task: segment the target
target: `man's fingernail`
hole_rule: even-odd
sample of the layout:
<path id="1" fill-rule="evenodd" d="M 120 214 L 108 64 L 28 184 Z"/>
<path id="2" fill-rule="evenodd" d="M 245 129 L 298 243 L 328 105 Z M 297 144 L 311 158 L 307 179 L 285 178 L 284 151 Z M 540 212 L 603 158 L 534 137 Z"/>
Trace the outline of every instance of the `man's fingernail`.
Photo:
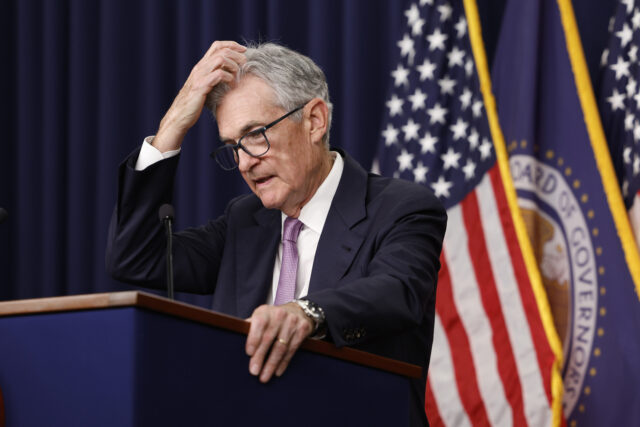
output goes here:
<path id="1" fill-rule="evenodd" d="M 255 364 L 251 364 L 250 369 L 250 373 L 253 375 L 258 375 L 259 371 L 259 368 L 258 364 L 257 364 L 253 363 Z"/>

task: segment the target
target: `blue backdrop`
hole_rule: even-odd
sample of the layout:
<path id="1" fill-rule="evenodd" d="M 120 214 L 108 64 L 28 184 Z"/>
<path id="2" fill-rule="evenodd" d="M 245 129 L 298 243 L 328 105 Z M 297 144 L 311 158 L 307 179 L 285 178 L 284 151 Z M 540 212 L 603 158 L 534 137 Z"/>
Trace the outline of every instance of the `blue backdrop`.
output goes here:
<path id="1" fill-rule="evenodd" d="M 192 68 L 214 39 L 275 40 L 312 57 L 326 73 L 335 110 L 331 142 L 344 148 L 368 169 L 377 148 L 393 56 L 408 1 L 379 0 L 269 1 L 70 0 L 50 1 L 4 0 L 0 16 L 0 130 L 0 205 L 9 211 L 9 217 L 0 227 L 0 300 L 131 289 L 107 277 L 104 268 L 106 230 L 116 196 L 116 169 L 121 160 L 157 129 L 158 123 Z M 237 173 L 221 172 L 207 155 L 216 143 L 215 124 L 206 113 L 186 138 L 176 189 L 177 229 L 201 223 L 220 214 L 231 196 L 248 190 Z M 590 69 L 595 70 L 607 37 L 607 24 L 614 7 L 614 1 L 584 0 L 574 4 Z M 504 0 L 478 0 L 488 55 L 491 61 L 502 15 Z M 186 300 L 206 305 L 208 299 L 180 296 Z"/>

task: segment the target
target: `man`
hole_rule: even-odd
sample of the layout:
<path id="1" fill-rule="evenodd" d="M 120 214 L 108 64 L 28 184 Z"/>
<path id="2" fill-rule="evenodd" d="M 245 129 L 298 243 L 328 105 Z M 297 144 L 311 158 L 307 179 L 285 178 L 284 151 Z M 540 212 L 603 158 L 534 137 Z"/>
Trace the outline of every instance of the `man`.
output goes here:
<path id="1" fill-rule="evenodd" d="M 447 215 L 439 202 L 426 188 L 407 182 L 370 175 L 342 151 L 328 148 L 331 108 L 325 76 L 311 59 L 273 43 L 247 48 L 232 41 L 215 42 L 195 67 L 160 124 L 158 132 L 120 166 L 119 193 L 109 232 L 106 267 L 115 278 L 142 286 L 162 288 L 165 282 L 164 258 L 165 240 L 156 218 L 159 205 L 171 202 L 174 176 L 184 135 L 197 121 L 206 103 L 216 118 L 223 145 L 212 154 L 223 169 L 238 169 L 254 194 L 232 199 L 223 216 L 201 227 L 174 233 L 174 268 L 177 290 L 213 294 L 213 310 L 248 318 L 251 324 L 246 343 L 250 372 L 264 382 L 282 374 L 303 340 L 309 336 L 324 337 L 339 346 L 347 345 L 424 366 L 424 377 L 412 384 L 412 424 L 427 424 L 424 409 L 425 378 L 432 342 L 436 280 Z"/>

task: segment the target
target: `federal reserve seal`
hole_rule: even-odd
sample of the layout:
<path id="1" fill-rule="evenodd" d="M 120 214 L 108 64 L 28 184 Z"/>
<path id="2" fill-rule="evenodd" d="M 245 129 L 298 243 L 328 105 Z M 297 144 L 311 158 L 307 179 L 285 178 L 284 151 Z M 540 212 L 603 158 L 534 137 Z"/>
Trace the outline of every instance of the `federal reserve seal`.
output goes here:
<path id="1" fill-rule="evenodd" d="M 563 374 L 565 392 L 563 402 L 565 416 L 571 414 L 577 403 L 587 374 L 596 332 L 598 297 L 598 277 L 593 243 L 585 215 L 578 200 L 564 174 L 553 166 L 528 155 L 514 153 L 510 158 L 510 167 L 519 202 L 546 290 L 556 329 L 563 344 L 564 361 Z"/>

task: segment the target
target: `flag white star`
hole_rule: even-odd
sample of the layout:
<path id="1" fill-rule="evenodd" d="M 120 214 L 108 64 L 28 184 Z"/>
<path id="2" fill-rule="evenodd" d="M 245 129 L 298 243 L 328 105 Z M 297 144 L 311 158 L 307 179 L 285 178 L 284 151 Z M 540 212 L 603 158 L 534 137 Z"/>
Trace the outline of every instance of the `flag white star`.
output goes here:
<path id="1" fill-rule="evenodd" d="M 637 82 L 632 78 L 634 77 L 630 77 L 627 84 L 625 88 L 626 90 L 627 97 L 631 98 L 635 93 L 636 92 Z"/>
<path id="2" fill-rule="evenodd" d="M 466 137 L 466 130 L 468 126 L 468 125 L 462 118 L 458 118 L 457 122 L 455 124 L 450 126 L 450 129 L 453 134 L 453 137 L 454 141 L 461 139 Z"/>
<path id="3" fill-rule="evenodd" d="M 480 117 L 482 113 L 482 109 L 483 105 L 482 101 L 478 100 L 476 101 L 474 101 L 471 108 L 472 108 L 473 116 L 477 118 L 478 117 Z"/>
<path id="4" fill-rule="evenodd" d="M 457 32 L 457 38 L 462 38 L 466 33 L 467 27 L 467 23 L 465 18 L 464 17 L 460 17 L 459 21 L 454 26 Z"/>
<path id="5" fill-rule="evenodd" d="M 421 154 L 425 154 L 428 152 L 435 154 L 435 146 L 438 141 L 437 137 L 433 136 L 428 132 L 426 132 L 424 136 L 419 140 L 419 142 L 421 146 Z"/>
<path id="6" fill-rule="evenodd" d="M 391 123 L 387 123 L 387 129 L 383 130 L 382 134 L 385 140 L 385 144 L 386 146 L 390 146 L 398 141 L 398 137 L 399 131 L 398 129 L 393 127 Z"/>
<path id="7" fill-rule="evenodd" d="M 449 147 L 448 151 L 440 156 L 443 162 L 443 166 L 444 170 L 447 170 L 453 167 L 453 168 L 457 169 L 459 167 L 458 162 L 461 156 L 461 154 L 454 151 L 452 147 Z"/>
<path id="8" fill-rule="evenodd" d="M 459 49 L 457 46 L 454 46 L 451 51 L 447 53 L 448 63 L 449 68 L 451 68 L 457 65 L 462 67 L 463 65 L 463 61 L 465 54 L 464 50 Z"/>
<path id="9" fill-rule="evenodd" d="M 404 103 L 404 99 L 398 98 L 396 94 L 393 94 L 391 99 L 390 100 L 386 102 L 386 105 L 389 109 L 389 113 L 391 117 L 401 114 L 403 113 L 402 107 Z"/>
<path id="10" fill-rule="evenodd" d="M 399 165 L 398 170 L 401 172 L 405 170 L 413 168 L 412 167 L 412 163 L 414 156 L 414 155 L 409 152 L 405 149 L 402 149 L 402 150 L 401 154 L 397 157 L 397 161 Z"/>
<path id="11" fill-rule="evenodd" d="M 627 130 L 628 131 L 633 129 L 634 125 L 634 118 L 635 118 L 633 114 L 627 111 L 625 115 L 624 124 L 625 130 Z"/>
<path id="12" fill-rule="evenodd" d="M 609 33 L 611 33 L 613 30 L 615 22 L 615 16 L 613 16 L 609 19 L 608 28 Z"/>
<path id="13" fill-rule="evenodd" d="M 442 79 L 438 80 L 438 82 L 442 94 L 448 94 L 452 95 L 453 94 L 453 90 L 455 86 L 457 83 L 457 81 L 452 79 L 448 76 L 444 76 Z"/>
<path id="14" fill-rule="evenodd" d="M 633 9 L 634 4 L 634 0 L 621 0 L 622 1 L 620 2 L 626 6 L 626 13 L 629 14 L 630 14 Z"/>
<path id="15" fill-rule="evenodd" d="M 445 116 L 448 112 L 448 110 L 440 106 L 440 104 L 436 103 L 433 108 L 426 110 L 430 117 L 430 124 L 438 123 L 445 124 Z"/>
<path id="16" fill-rule="evenodd" d="M 631 64 L 637 62 L 638 58 L 637 56 L 638 52 L 638 46 L 632 44 L 629 49 L 628 54 Z"/>
<path id="17" fill-rule="evenodd" d="M 409 118 L 408 123 L 407 121 L 406 125 L 402 126 L 402 130 L 405 134 L 404 139 L 407 142 L 418 138 L 418 132 L 420 128 L 420 124 L 415 122 L 414 122 L 412 118 Z"/>
<path id="18" fill-rule="evenodd" d="M 372 164 L 371 168 L 371 172 L 378 175 L 381 175 L 381 173 L 379 161 L 377 158 L 374 158 Z"/>
<path id="19" fill-rule="evenodd" d="M 481 155 L 481 160 L 485 160 L 491 156 L 491 152 L 492 146 L 491 142 L 488 139 L 484 138 L 482 143 L 479 148 Z"/>
<path id="20" fill-rule="evenodd" d="M 622 57 L 620 55 L 617 60 L 616 64 L 610 65 L 610 68 L 615 71 L 615 77 L 618 81 L 621 77 L 630 75 L 629 74 L 629 62 L 624 61 Z"/>
<path id="21" fill-rule="evenodd" d="M 465 165 L 462 169 L 462 172 L 463 170 L 465 176 L 465 180 L 469 180 L 475 177 L 475 171 L 476 165 L 471 159 L 467 159 L 467 163 Z"/>
<path id="22" fill-rule="evenodd" d="M 433 5 L 433 0 L 420 0 L 420 6 L 423 6 L 427 4 L 429 5 Z"/>
<path id="23" fill-rule="evenodd" d="M 433 79 L 434 77 L 434 72 L 436 68 L 436 64 L 432 63 L 427 59 L 425 59 L 423 63 L 417 67 L 418 72 L 419 70 L 420 76 L 420 81 L 424 81 L 426 79 Z"/>
<path id="24" fill-rule="evenodd" d="M 426 175 L 428 171 L 428 167 L 424 166 L 422 162 L 418 162 L 416 166 L 413 170 L 414 178 L 414 182 L 419 183 L 426 183 Z"/>
<path id="25" fill-rule="evenodd" d="M 439 28 L 436 28 L 432 34 L 427 36 L 426 38 L 429 43 L 429 51 L 433 51 L 437 49 L 445 50 L 445 46 L 444 42 L 448 39 L 448 35 L 442 33 Z"/>
<path id="26" fill-rule="evenodd" d="M 425 102 L 427 98 L 427 94 L 422 92 L 420 88 L 416 88 L 415 92 L 411 95 L 408 97 L 412 104 L 412 111 L 416 111 L 416 110 L 425 108 Z"/>
<path id="27" fill-rule="evenodd" d="M 602 67 L 606 66 L 608 61 L 609 49 L 607 48 L 605 49 L 604 49 L 602 54 L 601 57 L 601 65 Z"/>
<path id="28" fill-rule="evenodd" d="M 631 147 L 627 146 L 626 146 L 623 151 L 623 160 L 625 164 L 630 164 L 631 162 Z"/>
<path id="29" fill-rule="evenodd" d="M 634 30 L 640 29 L 640 10 L 637 9 L 637 7 L 634 11 L 634 12 L 633 16 L 631 20 L 632 24 Z"/>
<path id="30" fill-rule="evenodd" d="M 452 8 L 448 3 L 444 3 L 446 4 L 437 7 L 437 9 L 440 14 L 440 19 L 443 23 L 444 22 L 451 18 L 452 12 Z"/>
<path id="31" fill-rule="evenodd" d="M 466 63 L 465 64 L 465 72 L 467 76 L 468 77 L 472 76 L 474 64 L 472 60 L 473 59 L 468 59 Z"/>
<path id="32" fill-rule="evenodd" d="M 633 37 L 633 33 L 631 29 L 627 23 L 626 22 L 623 24 L 623 28 L 622 30 L 615 33 L 618 38 L 620 38 L 620 42 L 623 48 L 631 41 Z"/>
<path id="33" fill-rule="evenodd" d="M 433 190 L 436 197 L 449 197 L 450 195 L 449 189 L 452 187 L 453 183 L 445 180 L 443 176 L 440 176 L 437 181 L 430 184 Z"/>
<path id="34" fill-rule="evenodd" d="M 397 42 L 397 46 L 400 48 L 402 57 L 408 57 L 408 63 L 412 65 L 415 54 L 414 41 L 408 34 L 404 34 L 402 41 Z"/>
<path id="35" fill-rule="evenodd" d="M 633 98 L 636 103 L 636 107 L 640 109 L 640 91 L 638 91 L 633 97 Z"/>
<path id="36" fill-rule="evenodd" d="M 615 111 L 619 109 L 624 109 L 624 103 L 625 95 L 618 92 L 617 88 L 615 88 L 614 87 L 612 96 L 611 96 L 605 99 L 611 104 L 612 111 Z"/>
<path id="37" fill-rule="evenodd" d="M 636 153 L 634 156 L 633 171 L 633 175 L 635 176 L 639 174 L 640 172 L 640 158 Z"/>
<path id="38" fill-rule="evenodd" d="M 623 181 L 622 189 L 622 193 L 624 197 L 627 197 L 628 195 L 628 189 L 629 183 L 625 178 Z"/>
<path id="39" fill-rule="evenodd" d="M 465 110 L 470 106 L 472 98 L 472 93 L 469 89 L 468 87 L 465 87 L 462 93 L 459 98 L 461 105 L 462 110 Z"/>
<path id="40" fill-rule="evenodd" d="M 472 129 L 468 138 L 468 140 L 470 144 L 471 149 L 474 150 L 478 147 L 479 141 L 479 135 L 475 128 L 472 128 Z"/>
<path id="41" fill-rule="evenodd" d="M 413 36 L 417 36 L 422 35 L 423 31 L 423 27 L 425 24 L 425 20 L 421 18 L 415 22 L 411 25 L 412 33 Z"/>
<path id="42" fill-rule="evenodd" d="M 396 87 L 402 85 L 402 84 L 407 85 L 408 83 L 409 69 L 403 67 L 401 63 L 398 66 L 391 74 L 394 79 L 394 84 Z"/>
<path id="43" fill-rule="evenodd" d="M 420 13 L 418 8 L 416 4 L 412 4 L 410 8 L 404 12 L 404 14 L 407 18 L 409 26 L 410 25 L 411 25 L 417 21 L 420 17 Z"/>

